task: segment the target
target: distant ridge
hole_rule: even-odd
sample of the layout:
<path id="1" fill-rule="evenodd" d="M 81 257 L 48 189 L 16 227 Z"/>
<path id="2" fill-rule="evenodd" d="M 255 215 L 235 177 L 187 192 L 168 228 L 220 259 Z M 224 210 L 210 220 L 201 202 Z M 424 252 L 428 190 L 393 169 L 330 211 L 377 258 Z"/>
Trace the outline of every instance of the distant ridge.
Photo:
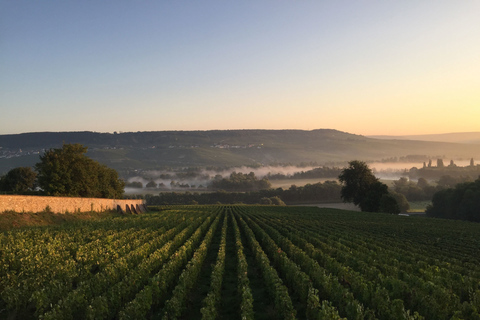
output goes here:
<path id="1" fill-rule="evenodd" d="M 80 143 L 88 148 L 88 156 L 122 173 L 145 169 L 200 167 L 224 167 L 309 164 L 314 165 L 344 165 L 349 160 L 377 161 L 412 156 L 416 159 L 424 158 L 469 159 L 480 159 L 480 149 L 477 144 L 469 144 L 462 142 L 470 136 L 462 136 L 461 143 L 413 140 L 396 137 L 389 139 L 372 138 L 331 129 L 307 130 L 221 130 L 199 131 L 164 131 L 113 133 L 83 132 L 46 132 L 0 135 L 0 174 L 18 166 L 33 166 L 38 160 L 41 153 L 46 149 L 61 147 L 63 143 Z"/>
<path id="2" fill-rule="evenodd" d="M 277 138 L 288 139 L 284 142 L 292 141 L 296 142 L 308 137 L 311 139 L 320 138 L 328 140 L 357 139 L 365 139 L 365 137 L 332 129 L 318 129 L 309 131 L 303 130 L 277 130 L 247 129 L 245 130 L 218 130 L 196 131 L 149 131 L 110 133 L 103 133 L 86 131 L 70 132 L 36 132 L 4 135 L 0 135 L 0 147 L 7 148 L 36 148 L 40 147 L 44 148 L 59 147 L 64 143 L 79 143 L 88 146 L 133 146 L 138 147 L 165 146 L 167 147 L 173 144 L 199 144 L 203 146 L 209 146 L 216 143 L 224 142 L 230 144 L 245 144 L 271 142 L 277 143 Z"/>
<path id="3" fill-rule="evenodd" d="M 397 136 L 383 135 L 367 136 L 370 138 L 392 140 L 414 140 L 423 141 L 446 142 L 454 143 L 475 144 L 480 144 L 480 132 L 460 132 L 456 133 L 433 134 L 419 135 L 405 135 Z"/>

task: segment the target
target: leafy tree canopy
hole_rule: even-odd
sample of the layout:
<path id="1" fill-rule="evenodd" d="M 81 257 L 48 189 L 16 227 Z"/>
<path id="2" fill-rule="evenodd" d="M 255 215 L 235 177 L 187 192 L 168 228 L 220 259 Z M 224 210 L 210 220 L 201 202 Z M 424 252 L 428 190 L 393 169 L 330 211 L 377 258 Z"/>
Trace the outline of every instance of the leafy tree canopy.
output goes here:
<path id="1" fill-rule="evenodd" d="M 158 186 L 156 182 L 152 180 L 153 181 L 148 182 L 146 185 L 147 188 L 157 188 L 157 186 Z"/>
<path id="2" fill-rule="evenodd" d="M 35 165 L 35 168 L 38 173 L 38 185 L 47 195 L 62 196 L 112 198 L 120 198 L 123 196 L 124 182 L 120 180 L 116 171 L 105 166 L 91 159 L 85 155 L 87 148 L 79 144 L 64 144 L 62 148 L 58 149 L 51 149 L 46 152 L 40 158 L 40 162 Z"/>
<path id="3" fill-rule="evenodd" d="M 394 213 L 407 212 L 409 209 L 410 211 L 410 205 L 407 199 L 403 194 L 395 192 L 391 192 L 388 194 L 395 198 L 398 208 L 398 212 L 391 212 L 389 213 Z M 384 212 L 388 212 L 390 211 L 386 211 Z"/>
<path id="4" fill-rule="evenodd" d="M 398 208 L 392 209 L 394 206 L 395 198 L 391 197 L 381 199 L 389 194 L 387 186 L 379 181 L 374 175 L 372 171 L 365 162 L 354 160 L 355 161 L 350 161 L 348 167 L 342 170 L 339 179 L 342 184 L 341 192 L 341 196 L 344 202 L 352 202 L 356 205 L 359 206 L 362 211 L 374 212 L 378 212 L 382 211 L 390 213 L 398 213 Z"/>
<path id="5" fill-rule="evenodd" d="M 389 194 L 387 185 L 384 184 L 379 181 L 375 181 L 375 182 L 369 185 L 366 193 L 363 198 L 359 204 L 360 210 L 368 212 L 377 212 L 384 211 L 385 207 L 382 208 L 382 199 Z"/>
<path id="6" fill-rule="evenodd" d="M 211 188 L 216 189 L 220 189 L 230 191 L 252 191 L 269 189 L 271 187 L 271 183 L 265 178 L 259 180 L 252 171 L 248 174 L 234 172 L 231 173 L 229 178 L 221 178 L 221 176 L 215 179 L 211 184 Z"/>
<path id="7" fill-rule="evenodd" d="M 341 195 L 342 199 L 346 202 L 352 202 L 356 205 L 360 205 L 366 195 L 372 184 L 378 181 L 378 180 L 374 175 L 372 171 L 365 162 L 354 160 L 355 161 L 350 161 L 348 167 L 343 170 L 339 176 L 339 180 L 342 184 Z"/>
<path id="8" fill-rule="evenodd" d="M 432 205 L 427 208 L 426 212 L 427 216 L 441 218 L 456 219 L 480 222 L 480 179 L 475 180 L 477 181 L 457 184 L 454 188 L 444 189 L 434 194 L 432 201 Z"/>
<path id="9" fill-rule="evenodd" d="M 37 174 L 29 167 L 19 167 L 11 170 L 4 176 L 0 178 L 0 191 L 6 191 L 16 193 L 22 193 L 33 190 Z"/>
<path id="10" fill-rule="evenodd" d="M 393 195 L 389 193 L 385 194 L 384 193 L 380 199 L 379 207 L 379 211 L 382 212 L 394 214 L 399 214 L 401 211 L 399 204 L 396 197 Z"/>

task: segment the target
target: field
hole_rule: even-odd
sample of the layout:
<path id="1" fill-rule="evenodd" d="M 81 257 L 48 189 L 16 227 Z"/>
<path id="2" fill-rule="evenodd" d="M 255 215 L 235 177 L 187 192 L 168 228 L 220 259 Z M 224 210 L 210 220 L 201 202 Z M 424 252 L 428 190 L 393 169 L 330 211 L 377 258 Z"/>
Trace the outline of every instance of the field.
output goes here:
<path id="1" fill-rule="evenodd" d="M 418 217 L 393 216 L 308 207 L 240 206 L 173 206 L 146 214 L 64 224 L 60 226 L 22 228 L 0 233 L 0 319 L 298 319 L 480 319 L 480 224 Z"/>

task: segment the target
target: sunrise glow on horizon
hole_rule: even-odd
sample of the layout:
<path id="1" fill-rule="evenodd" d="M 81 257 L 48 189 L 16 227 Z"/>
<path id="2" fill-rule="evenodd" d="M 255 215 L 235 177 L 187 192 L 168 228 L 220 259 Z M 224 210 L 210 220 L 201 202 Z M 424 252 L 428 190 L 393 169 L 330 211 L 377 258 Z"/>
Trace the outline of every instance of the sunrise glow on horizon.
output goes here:
<path id="1" fill-rule="evenodd" d="M 0 134 L 48 131 L 74 131 L 121 132 L 138 131 L 239 129 L 297 129 L 308 130 L 328 128 L 363 135 L 406 135 L 480 131 L 480 25 L 478 18 L 480 2 L 424 1 L 381 2 L 325 1 L 245 1 L 233 3 L 218 1 L 186 2 L 148 2 L 112 1 L 92 2 L 28 1 L 0 2 Z"/>

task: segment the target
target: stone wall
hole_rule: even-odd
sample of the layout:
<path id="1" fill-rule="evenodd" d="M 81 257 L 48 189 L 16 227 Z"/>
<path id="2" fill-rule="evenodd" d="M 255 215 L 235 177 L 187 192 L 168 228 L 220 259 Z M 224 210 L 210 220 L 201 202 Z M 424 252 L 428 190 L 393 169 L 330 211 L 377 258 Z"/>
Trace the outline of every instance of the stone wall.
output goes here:
<path id="1" fill-rule="evenodd" d="M 107 210 L 117 210 L 122 212 L 139 214 L 145 212 L 146 208 L 144 204 L 144 200 L 136 200 L 89 198 L 57 197 L 35 196 L 7 195 L 0 195 L 0 213 L 5 211 L 26 212 L 40 212 L 45 210 L 48 206 L 52 212 L 59 213 L 92 212 L 90 211 L 101 212 Z"/>

